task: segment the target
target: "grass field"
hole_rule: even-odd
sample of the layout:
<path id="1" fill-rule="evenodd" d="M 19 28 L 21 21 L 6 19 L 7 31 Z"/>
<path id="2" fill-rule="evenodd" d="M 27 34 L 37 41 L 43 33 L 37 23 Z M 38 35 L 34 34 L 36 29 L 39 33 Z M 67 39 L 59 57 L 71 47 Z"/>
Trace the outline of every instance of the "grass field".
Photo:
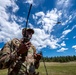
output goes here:
<path id="1" fill-rule="evenodd" d="M 46 64 L 47 70 L 48 71 L 48 75 L 76 75 L 76 62 L 74 62 L 62 63 L 48 62 L 44 63 Z M 40 75 L 46 75 L 46 73 L 43 62 L 41 62 L 40 65 L 39 69 L 37 71 L 41 72 L 40 73 Z M 0 70 L 0 75 L 7 75 L 7 69 L 3 69 L 5 70 Z"/>

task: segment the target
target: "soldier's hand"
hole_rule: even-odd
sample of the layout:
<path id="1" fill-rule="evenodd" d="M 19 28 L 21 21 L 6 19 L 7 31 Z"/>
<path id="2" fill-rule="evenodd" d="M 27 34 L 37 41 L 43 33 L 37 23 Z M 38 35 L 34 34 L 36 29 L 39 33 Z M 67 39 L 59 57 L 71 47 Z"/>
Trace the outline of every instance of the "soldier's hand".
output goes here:
<path id="1" fill-rule="evenodd" d="M 24 44 L 22 43 L 19 48 L 18 51 L 19 54 L 22 54 L 27 52 L 31 45 L 31 44 L 32 43 L 28 42 Z"/>
<path id="2" fill-rule="evenodd" d="M 31 42 L 28 42 L 24 44 L 27 50 L 30 48 L 31 44 Z"/>
<path id="3" fill-rule="evenodd" d="M 41 58 L 43 56 L 40 54 L 35 54 L 34 57 L 38 62 Z"/>
<path id="4" fill-rule="evenodd" d="M 42 56 L 41 54 L 35 54 L 34 57 L 36 59 L 35 62 L 35 68 L 38 69 L 40 60 Z"/>

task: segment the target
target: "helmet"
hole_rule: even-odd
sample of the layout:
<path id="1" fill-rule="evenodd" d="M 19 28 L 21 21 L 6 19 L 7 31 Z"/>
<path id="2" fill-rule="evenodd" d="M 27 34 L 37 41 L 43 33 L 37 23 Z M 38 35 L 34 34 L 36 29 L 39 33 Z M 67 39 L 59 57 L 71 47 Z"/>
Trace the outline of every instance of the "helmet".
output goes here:
<path id="1" fill-rule="evenodd" d="M 22 30 L 22 34 L 23 34 L 27 31 L 32 33 L 33 34 L 34 34 L 34 30 L 30 28 L 26 28 L 28 29 L 25 28 L 23 29 Z"/>

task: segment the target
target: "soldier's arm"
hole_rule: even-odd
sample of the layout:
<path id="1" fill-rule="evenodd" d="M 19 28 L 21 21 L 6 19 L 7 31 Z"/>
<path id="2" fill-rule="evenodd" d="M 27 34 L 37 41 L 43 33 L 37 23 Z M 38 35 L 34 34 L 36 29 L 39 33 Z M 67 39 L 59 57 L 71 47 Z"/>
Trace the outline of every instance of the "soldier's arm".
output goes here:
<path id="1" fill-rule="evenodd" d="M 6 60 L 8 59 L 6 58 L 10 58 L 10 55 L 8 54 L 6 55 L 5 55 L 0 58 L 0 62 L 2 62 Z"/>
<path id="2" fill-rule="evenodd" d="M 35 45 L 34 47 L 32 44 L 32 47 L 34 51 L 34 57 L 35 61 L 34 64 L 36 69 L 38 69 L 41 57 L 42 57 L 41 54 L 37 54 L 36 51 Z"/>
<path id="3" fill-rule="evenodd" d="M 0 62 L 7 60 L 7 57 L 9 57 L 10 51 L 10 47 L 8 42 L 7 42 L 2 49 L 2 56 L 1 54 Z"/>

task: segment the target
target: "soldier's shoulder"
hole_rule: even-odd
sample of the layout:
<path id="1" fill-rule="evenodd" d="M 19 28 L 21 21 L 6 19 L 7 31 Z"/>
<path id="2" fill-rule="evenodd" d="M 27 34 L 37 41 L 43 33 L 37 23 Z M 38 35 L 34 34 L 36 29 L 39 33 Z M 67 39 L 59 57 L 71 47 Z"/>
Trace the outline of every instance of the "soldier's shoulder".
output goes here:
<path id="1" fill-rule="evenodd" d="M 20 39 L 16 38 L 13 38 L 11 41 L 13 45 L 18 47 L 19 46 L 21 42 L 20 43 Z"/>
<path id="2" fill-rule="evenodd" d="M 10 41 L 20 41 L 20 39 L 16 38 L 14 38 Z"/>

